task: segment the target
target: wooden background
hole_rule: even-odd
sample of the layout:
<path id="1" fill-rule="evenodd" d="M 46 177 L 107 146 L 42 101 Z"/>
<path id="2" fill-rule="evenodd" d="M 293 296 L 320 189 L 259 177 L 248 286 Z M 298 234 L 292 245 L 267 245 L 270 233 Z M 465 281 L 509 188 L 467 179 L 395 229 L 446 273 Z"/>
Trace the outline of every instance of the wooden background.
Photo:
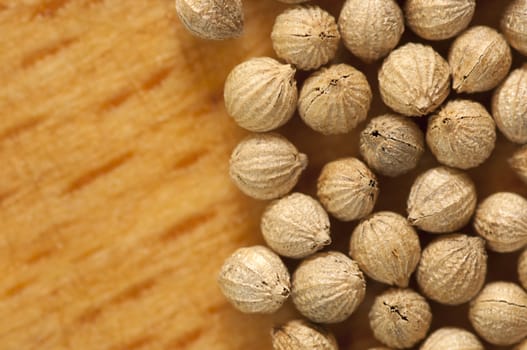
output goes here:
<path id="1" fill-rule="evenodd" d="M 257 223 L 264 204 L 247 198 L 235 189 L 228 178 L 227 159 L 236 142 L 245 134 L 225 114 L 222 98 L 223 81 L 232 67 L 249 56 L 272 55 L 269 36 L 274 18 L 285 6 L 273 0 L 245 0 L 246 29 L 243 38 L 224 42 L 207 42 L 191 37 L 182 27 L 175 14 L 173 0 L 0 0 L 0 350 L 94 349 L 115 350 L 164 349 L 270 349 L 269 328 L 296 315 L 290 303 L 274 316 L 243 315 L 233 309 L 220 294 L 214 279 L 224 258 L 239 246 L 262 242 Z M 340 156 L 357 154 L 357 134 L 323 138 L 309 130 L 296 118 L 280 131 L 289 136 L 312 161 L 298 189 L 312 194 L 318 173 L 323 163 Z M 526 195 L 527 190 L 509 170 L 505 160 L 517 147 L 500 138 L 492 159 L 480 168 L 469 172 L 478 184 L 478 195 L 482 198 L 497 190 L 510 190 Z M 368 298 L 361 307 L 346 323 L 332 327 L 343 349 L 358 350 L 377 344 L 372 338 L 365 318 L 373 297 L 385 287 L 368 280 Z M 419 169 L 399 180 L 380 178 L 381 196 L 376 210 L 389 208 L 403 214 L 408 187 L 419 172 L 436 164 L 431 154 L 426 154 Z M 515 279 L 515 254 L 491 254 L 489 279 Z M 447 324 L 467 326 L 465 306 L 451 308 L 434 305 L 434 328 Z M 506 1 L 479 0 L 475 22 L 495 25 Z M 334 248 L 344 252 L 354 223 L 333 223 Z M 378 65 L 365 66 L 341 49 L 337 60 L 349 62 L 367 73 L 373 88 L 377 89 L 375 75 Z M 324 1 L 324 6 L 337 16 L 342 1 Z M 370 116 L 386 111 L 377 95 Z M 450 42 L 439 43 L 439 51 L 445 56 Z M 474 97 L 488 106 L 488 93 Z M 418 40 L 407 31 L 404 40 Z M 523 59 L 515 57 L 515 66 L 521 65 Z"/>

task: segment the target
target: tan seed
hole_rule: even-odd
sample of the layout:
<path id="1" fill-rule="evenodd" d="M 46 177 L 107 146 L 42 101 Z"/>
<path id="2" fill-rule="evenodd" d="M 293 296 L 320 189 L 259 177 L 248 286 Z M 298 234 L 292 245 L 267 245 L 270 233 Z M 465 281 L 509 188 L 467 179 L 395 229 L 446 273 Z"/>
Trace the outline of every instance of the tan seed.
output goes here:
<path id="1" fill-rule="evenodd" d="M 515 347 L 514 348 L 513 350 L 527 350 L 527 339 L 523 341 Z"/>
<path id="2" fill-rule="evenodd" d="M 292 320 L 283 325 L 273 328 L 271 332 L 273 348 L 275 350 L 338 350 L 338 345 L 333 334 L 323 327 L 303 320 Z"/>
<path id="3" fill-rule="evenodd" d="M 310 0 L 277 0 L 283 3 L 290 4 L 296 4 L 303 3 L 308 1 Z"/>
<path id="4" fill-rule="evenodd" d="M 504 12 L 501 19 L 501 28 L 510 45 L 522 54 L 527 56 L 527 2 L 524 0 L 513 0 L 508 6 Z"/>
<path id="5" fill-rule="evenodd" d="M 391 350 L 390 348 L 384 347 L 377 347 L 373 348 L 369 348 L 368 350 Z"/>
<path id="6" fill-rule="evenodd" d="M 517 271 L 518 269 L 518 275 L 520 283 L 524 288 L 525 289 L 527 289 L 527 249 L 524 249 L 520 256 L 518 260 L 518 266 Z"/>
<path id="7" fill-rule="evenodd" d="M 437 330 L 431 334 L 421 346 L 419 350 L 486 350 L 476 336 L 472 333 L 463 329 L 450 327 L 445 327 Z"/>
<path id="8" fill-rule="evenodd" d="M 509 160 L 509 164 L 511 167 L 520 178 L 523 182 L 527 184 L 527 145 L 517 150 Z"/>

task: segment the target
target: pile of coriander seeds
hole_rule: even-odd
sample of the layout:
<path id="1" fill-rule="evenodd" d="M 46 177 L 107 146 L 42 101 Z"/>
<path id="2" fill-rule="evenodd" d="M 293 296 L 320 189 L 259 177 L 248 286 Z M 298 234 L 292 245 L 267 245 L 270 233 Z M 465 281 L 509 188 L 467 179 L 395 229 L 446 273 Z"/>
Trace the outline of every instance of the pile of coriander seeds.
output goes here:
<path id="1" fill-rule="evenodd" d="M 495 156 L 498 137 L 515 149 L 502 171 L 527 184 L 527 66 L 527 0 L 510 0 L 499 14 L 500 26 L 473 25 L 474 14 L 485 0 L 343 0 L 337 18 L 321 7 L 300 0 L 282 1 L 293 4 L 276 18 L 270 37 L 276 57 L 253 57 L 235 67 L 226 79 L 224 93 L 226 111 L 239 126 L 251 132 L 232 152 L 230 163 L 231 179 L 245 195 L 269 202 L 261 218 L 261 233 L 267 246 L 241 247 L 226 260 L 217 279 L 224 296 L 242 313 L 276 313 L 289 298 L 302 317 L 277 326 L 270 331 L 274 350 L 339 348 L 329 328 L 352 317 L 376 284 L 374 299 L 364 320 L 380 346 L 375 349 L 483 349 L 496 346 L 527 350 L 527 343 L 518 346 L 527 336 L 527 198 L 516 192 L 499 191 L 482 197 L 473 176 L 485 177 L 484 168 Z M 225 39 L 241 35 L 244 20 L 240 0 L 176 0 L 179 16 L 192 33 L 208 39 Z M 296 112 L 306 127 L 322 135 L 315 140 L 349 137 L 359 152 L 330 160 L 315 174 L 316 194 L 301 193 L 298 183 L 312 167 L 306 154 L 275 129 L 286 130 Z M 520 253 L 514 279 L 504 272 L 504 279 L 488 279 L 489 256 L 505 256 Z M 445 305 L 458 314 L 462 311 L 470 327 L 459 327 L 458 319 L 434 328 L 433 305 Z M 405 192 L 406 212 L 400 210 L 383 194 L 395 192 L 382 184 L 397 184 L 411 176 L 411 187 Z M 333 234 L 336 225 L 347 231 L 345 255 L 334 243 L 343 239 Z M 379 66 L 375 83 L 362 72 L 369 65 Z M 375 103 L 387 105 L 390 112 L 377 115 L 372 113 Z M 338 50 L 349 50 L 352 59 L 344 60 Z M 404 32 L 413 40 L 400 41 Z M 323 151 L 324 143 L 312 147 Z M 433 159 L 424 164 L 427 153 Z M 513 65 L 513 55 L 521 58 Z"/>

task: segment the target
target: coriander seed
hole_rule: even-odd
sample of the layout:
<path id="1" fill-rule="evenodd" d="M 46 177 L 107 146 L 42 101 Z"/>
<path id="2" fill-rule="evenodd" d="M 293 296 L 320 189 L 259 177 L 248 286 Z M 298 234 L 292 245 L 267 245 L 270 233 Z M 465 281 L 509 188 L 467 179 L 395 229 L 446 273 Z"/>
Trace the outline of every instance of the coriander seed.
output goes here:
<path id="1" fill-rule="evenodd" d="M 250 135 L 240 142 L 234 150 L 230 159 L 230 176 L 239 189 L 247 195 L 257 199 L 272 199 L 280 197 L 288 193 L 296 184 L 302 172 L 307 166 L 308 161 L 306 155 L 298 152 L 295 146 L 282 136 L 270 133 Z"/>
<path id="2" fill-rule="evenodd" d="M 430 335 L 421 346 L 419 350 L 484 350 L 483 346 L 476 336 L 472 333 L 466 330 L 459 328 L 445 327 L 437 330 Z"/>
<path id="3" fill-rule="evenodd" d="M 281 326 L 274 327 L 271 332 L 273 348 L 275 350 L 338 350 L 338 345 L 333 334 L 323 327 L 303 320 L 292 320 Z"/>
<path id="4" fill-rule="evenodd" d="M 262 246 L 254 246 L 238 249 L 229 257 L 225 261 L 219 274 L 218 281 L 220 289 L 227 299 L 239 310 L 245 313 L 274 313 L 279 309 L 288 297 L 290 293 L 290 277 L 286 267 L 277 255 L 267 248 Z"/>
<path id="5" fill-rule="evenodd" d="M 520 178 L 523 182 L 527 184 L 527 144 L 516 151 L 513 155 L 509 160 L 509 164 L 510 166 Z"/>
<path id="6" fill-rule="evenodd" d="M 320 70 L 312 74 L 305 82 L 300 92 L 300 96 L 298 100 L 298 108 L 300 116 L 305 123 L 314 130 L 326 135 L 347 133 L 353 129 L 361 122 L 366 119 L 371 102 L 372 94 L 369 84 L 363 73 L 346 64 L 337 64 Z"/>
<path id="7" fill-rule="evenodd" d="M 317 182 L 317 194 L 320 201 L 327 211 L 339 220 L 346 221 L 350 221 L 359 219 L 371 213 L 376 202 L 379 191 L 377 179 L 364 163 L 357 159 L 351 157 L 337 160 L 327 163 L 323 168 Z"/>
<path id="8" fill-rule="evenodd" d="M 447 97 L 450 91 L 450 69 L 447 63 L 432 47 L 414 43 L 409 43 L 391 52 L 382 65 L 378 75 L 380 94 L 385 104 L 395 111 L 407 116 L 423 116 L 435 110 Z"/>
<path id="9" fill-rule="evenodd" d="M 365 295 L 366 285 L 365 279 L 356 262 L 339 252 L 326 252 L 316 254 L 303 261 L 294 272 L 292 280 L 292 300 L 299 312 L 312 321 L 319 323 L 335 323 L 343 321 L 351 315 L 362 301 Z"/>
<path id="10" fill-rule="evenodd" d="M 391 350 L 390 348 L 384 347 L 377 347 L 373 348 L 369 348 L 368 350 Z"/>
<path id="11" fill-rule="evenodd" d="M 262 216 L 261 225 L 261 230 L 264 238 L 268 246 L 280 255 L 293 258 L 302 258 L 312 254 L 331 243 L 330 232 L 330 222 L 327 214 L 321 205 L 314 199 L 309 196 L 299 193 L 294 193 L 271 203 L 266 209 Z"/>
<path id="12" fill-rule="evenodd" d="M 408 172 L 416 167 L 424 151 L 424 137 L 423 133 L 415 123 L 405 117 L 394 114 L 386 114 L 381 116 L 373 118 L 366 127 L 360 134 L 360 153 L 368 165 L 374 170 L 382 175 L 394 177 Z"/>
<path id="13" fill-rule="evenodd" d="M 474 184 L 470 178 L 463 172 L 447 167 L 436 167 L 425 172 L 418 176 L 411 188 L 407 203 L 408 219 L 411 224 L 431 233 L 443 233 L 452 232 L 460 229 L 468 223 L 476 207 L 476 189 Z"/>
<path id="14" fill-rule="evenodd" d="M 527 249 L 524 249 L 520 256 L 518 260 L 518 265 L 517 270 L 520 283 L 524 289 L 527 289 Z"/>
<path id="15" fill-rule="evenodd" d="M 506 38 L 510 45 L 524 55 L 527 56 L 527 2 L 524 0 L 513 0 L 508 6 L 504 12 L 501 19 L 501 28 Z"/>
<path id="16" fill-rule="evenodd" d="M 283 125 L 292 117 L 296 107 L 298 91 L 294 77 L 295 70 L 290 64 L 283 64 L 271 58 L 264 57 L 250 59 L 238 65 L 231 71 L 226 80 L 224 90 L 224 99 L 227 112 L 240 127 L 256 132 L 270 131 Z"/>

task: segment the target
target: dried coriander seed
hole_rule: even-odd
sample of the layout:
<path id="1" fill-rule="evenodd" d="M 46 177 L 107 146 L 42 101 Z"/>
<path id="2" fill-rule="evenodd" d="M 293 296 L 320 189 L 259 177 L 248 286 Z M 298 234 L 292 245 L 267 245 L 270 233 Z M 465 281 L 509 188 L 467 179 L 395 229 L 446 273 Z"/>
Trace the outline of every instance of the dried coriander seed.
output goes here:
<path id="1" fill-rule="evenodd" d="M 298 152 L 295 146 L 282 136 L 270 133 L 250 135 L 240 142 L 234 150 L 230 159 L 230 176 L 239 189 L 247 195 L 257 199 L 272 199 L 280 197 L 288 193 L 296 184 L 302 172 L 307 166 L 308 161 L 306 155 Z"/>
<path id="2" fill-rule="evenodd" d="M 461 234 L 456 234 L 438 238 L 433 241 L 423 250 L 417 271 L 417 282 L 422 293 L 427 297 L 440 303 L 450 305 L 458 305 L 469 301 L 478 294 L 484 284 L 487 270 L 487 256 L 485 248 L 485 241 L 479 237 L 471 237 Z"/>
<path id="3" fill-rule="evenodd" d="M 443 233 L 452 232 L 460 229 L 468 223 L 476 207 L 476 191 L 475 186 L 471 179 L 463 172 L 451 168 L 443 167 L 436 167 L 429 170 L 418 176 L 411 188 L 407 203 L 408 219 L 411 224 L 431 233 Z"/>
<path id="4" fill-rule="evenodd" d="M 286 10 L 276 18 L 272 31 L 271 36 L 273 47 L 277 55 L 289 63 L 295 65 L 298 69 L 307 70 L 315 69 L 329 62 L 335 55 L 338 48 L 340 37 L 335 18 L 318 6 L 300 6 Z"/>
<path id="5" fill-rule="evenodd" d="M 327 211 L 339 220 L 346 221 L 350 221 L 362 218 L 371 213 L 377 199 L 379 191 L 377 179 L 364 163 L 357 159 L 351 157 L 337 160 L 327 163 L 323 168 L 317 182 L 317 194 L 320 201 Z"/>
<path id="6" fill-rule="evenodd" d="M 410 289 L 399 289 L 393 288 L 384 292 L 376 298 L 369 313 L 369 322 L 375 338 L 385 345 L 394 348 L 408 348 L 413 346 L 421 340 L 425 338 L 432 321 L 432 315 L 430 307 L 425 299 L 421 295 Z"/>
<path id="7" fill-rule="evenodd" d="M 523 182 L 527 184 L 527 145 L 517 150 L 509 160 L 509 164 L 510 166 L 520 178 Z"/>
<path id="8" fill-rule="evenodd" d="M 481 92 L 490 90 L 497 86 L 506 76 L 510 69 L 512 61 L 512 56 L 510 48 L 502 35 L 492 28 L 484 26 L 474 26 L 465 31 L 455 40 L 450 49 L 448 60 L 452 71 L 453 81 L 453 89 L 460 93 L 464 92 L 469 93 Z"/>
<path id="9" fill-rule="evenodd" d="M 523 144 L 527 143 L 527 65 L 523 65 L 521 68 L 514 70 L 494 92 L 492 100 L 492 110 L 493 116 L 499 129 L 505 136 L 509 140 L 516 143 Z"/>
<path id="10" fill-rule="evenodd" d="M 184 26 L 194 35 L 204 39 L 221 40 L 239 37 L 242 33 L 244 20 L 242 4 L 242 0 L 176 0 L 175 3 L 177 13 Z"/>
<path id="11" fill-rule="evenodd" d="M 491 116 L 481 104 L 467 100 L 457 100 L 448 102 L 438 113 L 430 117 L 426 134 L 426 140 L 431 151 L 440 163 L 445 165 L 462 169 L 467 169 L 475 167 L 481 164 L 489 158 L 495 146 L 496 137 L 495 124 Z"/>
<path id="12" fill-rule="evenodd" d="M 361 270 L 372 279 L 383 283 L 407 288 L 410 276 L 417 266 L 421 255 L 420 243 L 417 233 L 404 217 L 396 213 L 384 211 L 376 213 L 362 220 L 353 231 L 350 242 L 350 255 L 358 264 Z"/>
<path id="13" fill-rule="evenodd" d="M 268 248 L 261 246 L 254 246 L 238 249 L 229 257 L 225 261 L 219 274 L 218 281 L 220 289 L 227 299 L 239 310 L 245 313 L 273 313 L 279 309 L 288 297 L 290 293 L 290 277 L 286 267 L 278 256 Z"/>
<path id="14" fill-rule="evenodd" d="M 451 327 L 445 327 L 437 330 L 430 335 L 421 346 L 419 350 L 485 350 L 485 349 L 477 337 L 472 333 L 464 329 Z"/>
<path id="15" fill-rule="evenodd" d="M 360 134 L 360 153 L 368 165 L 374 170 L 382 175 L 394 177 L 408 172 L 416 167 L 424 151 L 424 137 L 423 133 L 415 123 L 405 117 L 393 114 L 386 114 L 381 116 L 373 118 L 366 127 Z"/>
<path id="16" fill-rule="evenodd" d="M 431 112 L 443 103 L 450 91 L 450 69 L 447 63 L 432 47 L 414 43 L 409 43 L 391 52 L 382 65 L 378 75 L 380 94 L 385 104 L 395 111 L 407 116 L 422 116 Z"/>
<path id="17" fill-rule="evenodd" d="M 294 193 L 273 202 L 268 206 L 262 216 L 261 225 L 261 230 L 264 238 L 268 246 L 280 255 L 293 258 L 302 258 L 312 254 L 331 243 L 330 232 L 330 223 L 328 215 L 320 204 L 314 199 L 309 196 L 299 193 Z"/>
<path id="18" fill-rule="evenodd" d="M 391 350 L 390 348 L 384 347 L 377 347 L 373 348 L 369 348 L 368 350 Z"/>
<path id="19" fill-rule="evenodd" d="M 310 0 L 277 0 L 280 2 L 288 4 L 297 4 L 309 1 Z"/>
<path id="20" fill-rule="evenodd" d="M 478 334 L 485 340 L 495 345 L 511 345 L 518 342 L 527 336 L 527 293 L 520 287 L 514 283 L 506 282 L 493 282 L 486 285 L 477 297 L 470 303 L 469 318 L 472 325 Z"/>
<path id="21" fill-rule="evenodd" d="M 499 192 L 491 195 L 478 205 L 474 219 L 474 227 L 477 233 L 484 238 L 487 242 L 489 249 L 498 252 L 512 252 L 520 249 L 527 244 L 527 200 L 521 196 L 515 193 L 505 192 Z"/>
<path id="22" fill-rule="evenodd" d="M 372 92 L 365 75 L 356 69 L 346 64 L 337 64 L 320 70 L 312 74 L 305 82 L 300 92 L 300 96 L 298 100 L 298 109 L 300 116 L 305 123 L 314 130 L 326 135 L 347 133 L 353 129 L 361 122 L 366 119 L 372 97 Z"/>
<path id="23" fill-rule="evenodd" d="M 299 312 L 312 321 L 319 323 L 335 323 L 343 321 L 351 315 L 362 301 L 365 295 L 366 285 L 365 279 L 356 262 L 339 252 L 326 252 L 316 254 L 303 261 L 293 274 L 292 283 L 292 300 Z"/>
<path id="24" fill-rule="evenodd" d="M 518 268 L 517 266 L 519 280 L 524 289 L 527 289 L 527 249 L 524 249 L 524 250 L 521 254 L 518 261 Z"/>
<path id="25" fill-rule="evenodd" d="M 347 0 L 344 4 L 339 17 L 338 23 L 342 38 L 345 45 L 356 57 L 368 63 L 375 61 L 387 55 L 390 51 L 396 47 L 404 31 L 404 21 L 403 14 L 397 3 L 392 0 Z"/>
<path id="26" fill-rule="evenodd" d="M 333 334 L 323 327 L 303 320 L 292 320 L 283 325 L 275 327 L 271 332 L 273 348 L 275 350 L 338 350 L 338 345 Z"/>
<path id="27" fill-rule="evenodd" d="M 527 56 L 527 2 L 524 0 L 514 0 L 508 5 L 503 14 L 501 20 L 501 28 L 506 38 L 510 45 L 522 54 Z"/>
<path id="28" fill-rule="evenodd" d="M 442 40 L 452 38 L 469 26 L 475 12 L 476 4 L 476 0 L 407 0 L 405 6 L 405 15 L 409 27 L 419 36 L 425 39 L 432 40 Z"/>
<path id="29" fill-rule="evenodd" d="M 238 65 L 231 71 L 226 80 L 224 90 L 224 99 L 227 112 L 240 127 L 256 132 L 263 132 L 272 130 L 286 123 L 292 116 L 296 107 L 298 91 L 294 77 L 295 70 L 290 64 L 283 64 L 271 58 L 265 57 L 259 57 L 250 59 Z"/>

